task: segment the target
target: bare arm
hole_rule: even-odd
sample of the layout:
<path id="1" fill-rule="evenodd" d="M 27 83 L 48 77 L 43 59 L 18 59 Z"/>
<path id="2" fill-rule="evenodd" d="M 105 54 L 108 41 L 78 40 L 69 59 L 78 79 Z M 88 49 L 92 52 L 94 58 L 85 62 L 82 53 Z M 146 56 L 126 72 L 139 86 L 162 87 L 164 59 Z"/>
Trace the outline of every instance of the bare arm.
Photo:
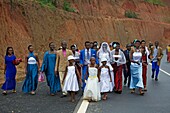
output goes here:
<path id="1" fill-rule="evenodd" d="M 6 74 L 6 64 L 4 64 L 4 74 Z"/>
<path id="2" fill-rule="evenodd" d="M 81 76 L 77 68 L 77 66 L 75 66 L 75 68 L 76 74 L 80 83 L 81 83 Z"/>
<path id="3" fill-rule="evenodd" d="M 27 74 L 27 68 L 28 60 L 28 56 L 26 54 L 25 59 L 25 74 Z"/>
<path id="4" fill-rule="evenodd" d="M 37 54 L 36 56 L 35 54 L 38 65 L 38 70 L 40 70 L 40 64 L 39 59 Z"/>
<path id="5" fill-rule="evenodd" d="M 100 83 L 100 77 L 101 71 L 101 67 L 99 67 L 98 72 L 98 76 L 97 74 L 98 78 L 98 79 Z"/>
<path id="6" fill-rule="evenodd" d="M 59 54 L 57 52 L 56 54 L 57 58 L 56 63 L 56 69 L 55 70 L 56 74 L 57 74 L 59 70 L 60 58 Z"/>
<path id="7" fill-rule="evenodd" d="M 112 82 L 112 80 L 110 70 L 109 66 L 107 67 L 108 69 L 110 78 L 110 82 Z"/>

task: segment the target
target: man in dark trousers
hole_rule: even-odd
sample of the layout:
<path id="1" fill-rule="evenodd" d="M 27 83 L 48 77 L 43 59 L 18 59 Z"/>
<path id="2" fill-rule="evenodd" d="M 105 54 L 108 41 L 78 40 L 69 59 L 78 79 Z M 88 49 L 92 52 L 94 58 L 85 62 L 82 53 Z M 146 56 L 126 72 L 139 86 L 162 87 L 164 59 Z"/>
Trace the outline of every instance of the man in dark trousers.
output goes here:
<path id="1" fill-rule="evenodd" d="M 127 48 L 124 52 L 124 54 L 126 58 L 126 64 L 124 66 L 124 84 L 126 87 L 127 81 L 128 79 L 128 88 L 130 85 L 131 76 L 130 69 L 130 64 L 131 64 L 129 56 L 130 54 L 131 48 L 131 44 L 127 44 L 126 47 Z"/>

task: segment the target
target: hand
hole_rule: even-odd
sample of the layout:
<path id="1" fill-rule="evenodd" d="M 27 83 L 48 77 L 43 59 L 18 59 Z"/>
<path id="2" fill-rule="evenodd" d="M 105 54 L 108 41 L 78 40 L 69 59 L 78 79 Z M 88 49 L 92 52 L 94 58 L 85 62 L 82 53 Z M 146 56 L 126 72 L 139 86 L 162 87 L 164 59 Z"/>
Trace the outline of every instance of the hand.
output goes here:
<path id="1" fill-rule="evenodd" d="M 126 72 L 128 72 L 128 68 L 126 68 Z"/>
<path id="2" fill-rule="evenodd" d="M 110 82 L 112 82 L 112 79 L 110 79 Z"/>
<path id="3" fill-rule="evenodd" d="M 81 64 L 78 65 L 81 67 L 83 67 L 83 65 Z"/>
<path id="4" fill-rule="evenodd" d="M 82 84 L 82 80 L 80 78 L 79 80 L 80 86 Z"/>
<path id="5" fill-rule="evenodd" d="M 27 69 L 25 72 L 25 76 L 27 73 Z"/>
<path id="6" fill-rule="evenodd" d="M 161 60 L 161 57 L 157 57 L 158 60 Z"/>
<path id="7" fill-rule="evenodd" d="M 143 63 L 144 66 L 147 66 L 147 63 Z"/>
<path id="8" fill-rule="evenodd" d="M 59 75 L 58 69 L 56 72 L 55 70 L 55 75 Z"/>

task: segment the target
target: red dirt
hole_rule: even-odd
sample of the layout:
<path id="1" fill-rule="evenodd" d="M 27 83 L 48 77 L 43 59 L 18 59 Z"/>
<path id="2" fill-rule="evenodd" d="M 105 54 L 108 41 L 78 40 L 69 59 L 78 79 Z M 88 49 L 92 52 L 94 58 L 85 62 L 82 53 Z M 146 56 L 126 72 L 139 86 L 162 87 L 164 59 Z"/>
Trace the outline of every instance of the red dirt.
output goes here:
<path id="1" fill-rule="evenodd" d="M 23 58 L 27 52 L 27 47 L 29 43 L 33 44 L 41 59 L 44 51 L 48 49 L 48 42 L 54 41 L 59 48 L 61 40 L 67 40 L 69 46 L 74 43 L 78 45 L 79 47 L 83 49 L 84 41 L 88 40 L 92 41 L 96 40 L 100 42 L 105 41 L 109 42 L 114 41 L 119 41 L 123 45 L 137 38 L 140 39 L 144 39 L 147 41 L 153 41 L 157 40 L 161 42 L 161 45 L 165 46 L 170 43 L 170 8 L 168 5 L 163 7 L 163 6 L 152 5 L 138 0 L 114 0 L 82 0 L 79 3 L 78 0 L 69 0 L 78 13 L 74 13 L 63 11 L 62 6 L 63 1 L 58 4 L 58 8 L 54 11 L 46 7 L 42 7 L 37 3 L 33 1 L 29 1 L 15 2 L 13 8 L 11 9 L 9 0 L 0 0 L 0 38 L 1 36 L 0 45 L 0 68 L 3 69 L 3 59 L 5 52 L 7 46 L 13 46 L 15 50 L 17 57 Z M 129 9 L 136 12 L 139 16 L 140 19 L 129 19 L 124 16 L 124 12 Z M 19 66 L 22 70 L 23 65 Z"/>

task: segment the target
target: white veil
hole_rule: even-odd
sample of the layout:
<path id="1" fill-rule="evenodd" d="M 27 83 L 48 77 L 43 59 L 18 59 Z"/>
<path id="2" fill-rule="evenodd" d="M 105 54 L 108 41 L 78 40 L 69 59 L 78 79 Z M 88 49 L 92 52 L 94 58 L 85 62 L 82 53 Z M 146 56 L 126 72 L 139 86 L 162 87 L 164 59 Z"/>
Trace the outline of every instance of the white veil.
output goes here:
<path id="1" fill-rule="evenodd" d="M 103 42 L 101 45 L 100 49 L 99 49 L 97 54 L 100 62 L 101 58 L 105 57 L 108 61 L 109 63 L 110 61 L 110 51 L 111 53 L 110 48 L 107 42 Z M 104 47 L 106 44 L 107 49 L 106 47 L 106 50 L 103 49 L 103 45 Z M 108 52 L 109 54 L 109 56 L 105 56 Z"/>

